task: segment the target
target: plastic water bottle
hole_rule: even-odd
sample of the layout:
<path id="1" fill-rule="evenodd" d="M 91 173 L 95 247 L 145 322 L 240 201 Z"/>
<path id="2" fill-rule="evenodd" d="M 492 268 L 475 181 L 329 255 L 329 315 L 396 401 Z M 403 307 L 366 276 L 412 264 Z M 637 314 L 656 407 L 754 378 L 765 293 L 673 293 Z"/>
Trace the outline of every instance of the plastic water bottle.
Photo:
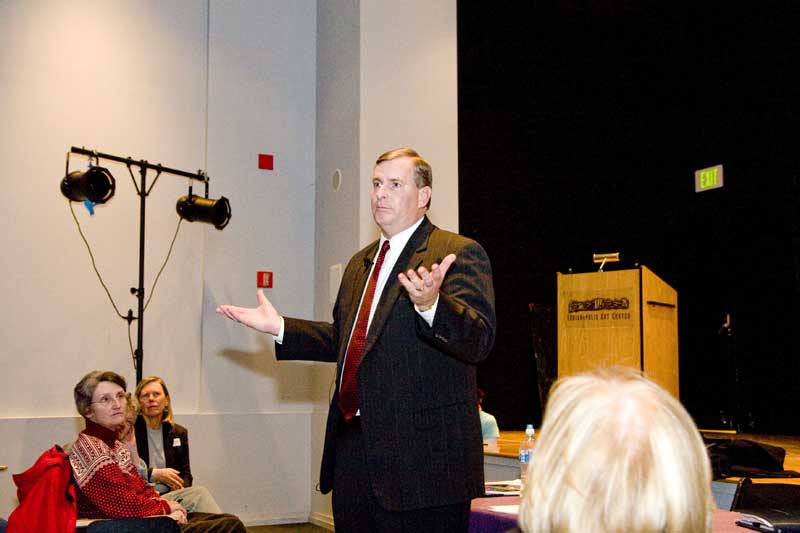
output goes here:
<path id="1" fill-rule="evenodd" d="M 533 458 L 534 436 L 535 431 L 532 424 L 528 424 L 525 431 L 526 437 L 522 441 L 519 448 L 520 478 L 523 485 L 524 485 L 529 464 Z"/>

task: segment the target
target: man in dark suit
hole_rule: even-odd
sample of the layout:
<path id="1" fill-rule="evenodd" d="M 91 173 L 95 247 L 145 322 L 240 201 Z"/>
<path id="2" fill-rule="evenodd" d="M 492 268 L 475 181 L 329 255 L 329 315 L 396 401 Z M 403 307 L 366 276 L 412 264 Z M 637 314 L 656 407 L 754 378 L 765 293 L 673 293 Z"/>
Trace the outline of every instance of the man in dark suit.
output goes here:
<path id="1" fill-rule="evenodd" d="M 257 293 L 259 308 L 244 308 L 222 305 L 218 312 L 255 329 L 275 335 L 277 359 L 337 362 L 337 382 L 328 417 L 319 488 L 324 494 L 333 489 L 334 522 L 339 531 L 467 531 L 470 499 L 483 494 L 483 464 L 481 431 L 476 404 L 476 364 L 485 359 L 494 343 L 495 329 L 494 295 L 490 263 L 484 249 L 475 241 L 435 227 L 425 215 L 430 205 L 432 179 L 431 166 L 412 149 L 402 148 L 382 154 L 376 162 L 370 194 L 373 217 L 381 232 L 381 238 L 353 256 L 344 272 L 331 323 L 281 317 L 261 291 Z"/>

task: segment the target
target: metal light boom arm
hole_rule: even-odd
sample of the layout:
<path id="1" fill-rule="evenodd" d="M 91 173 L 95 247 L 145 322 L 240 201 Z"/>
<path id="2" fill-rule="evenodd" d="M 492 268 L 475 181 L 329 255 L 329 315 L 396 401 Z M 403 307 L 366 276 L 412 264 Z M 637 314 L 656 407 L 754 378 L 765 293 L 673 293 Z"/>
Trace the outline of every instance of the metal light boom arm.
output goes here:
<path id="1" fill-rule="evenodd" d="M 155 170 L 161 173 L 166 173 L 204 182 L 208 182 L 208 177 L 202 169 L 194 173 L 162 166 L 161 164 L 152 164 L 144 160 L 137 161 L 129 157 L 126 158 L 73 146 L 70 151 L 71 153 L 88 156 L 88 157 L 105 159 L 121 163 L 130 166 L 136 166 L 143 170 Z"/>

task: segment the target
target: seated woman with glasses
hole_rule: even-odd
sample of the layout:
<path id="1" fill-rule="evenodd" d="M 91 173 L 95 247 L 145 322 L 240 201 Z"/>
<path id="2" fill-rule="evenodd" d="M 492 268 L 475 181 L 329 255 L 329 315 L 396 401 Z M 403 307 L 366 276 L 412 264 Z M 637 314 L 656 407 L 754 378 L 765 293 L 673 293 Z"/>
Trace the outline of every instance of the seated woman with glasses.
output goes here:
<path id="1" fill-rule="evenodd" d="M 148 479 L 159 493 L 163 494 L 169 491 L 191 487 L 193 480 L 190 465 L 188 431 L 182 426 L 174 422 L 170 396 L 165 382 L 159 376 L 150 376 L 141 380 L 137 386 L 134 395 L 140 407 L 140 414 L 135 423 L 135 437 L 139 455 L 147 465 Z"/>
<path id="2" fill-rule="evenodd" d="M 77 410 L 84 417 L 86 426 L 72 446 L 68 454 L 76 486 L 77 513 L 80 518 L 120 518 L 168 515 L 179 523 L 183 531 L 199 532 L 208 531 L 246 533 L 243 524 L 233 515 L 221 514 L 193 513 L 187 516 L 186 509 L 179 503 L 162 499 L 138 473 L 126 446 L 117 439 L 117 432 L 124 423 L 127 403 L 126 383 L 123 377 L 111 371 L 93 371 L 82 378 L 74 387 L 74 397 Z"/>

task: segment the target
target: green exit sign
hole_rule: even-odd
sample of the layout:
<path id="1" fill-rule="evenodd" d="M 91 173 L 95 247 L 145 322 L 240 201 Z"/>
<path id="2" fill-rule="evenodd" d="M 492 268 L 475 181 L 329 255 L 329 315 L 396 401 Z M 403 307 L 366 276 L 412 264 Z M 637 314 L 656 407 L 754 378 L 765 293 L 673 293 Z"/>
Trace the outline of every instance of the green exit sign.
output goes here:
<path id="1" fill-rule="evenodd" d="M 715 166 L 698 170 L 694 172 L 695 180 L 695 191 L 700 192 L 723 187 L 723 165 L 720 164 Z"/>

